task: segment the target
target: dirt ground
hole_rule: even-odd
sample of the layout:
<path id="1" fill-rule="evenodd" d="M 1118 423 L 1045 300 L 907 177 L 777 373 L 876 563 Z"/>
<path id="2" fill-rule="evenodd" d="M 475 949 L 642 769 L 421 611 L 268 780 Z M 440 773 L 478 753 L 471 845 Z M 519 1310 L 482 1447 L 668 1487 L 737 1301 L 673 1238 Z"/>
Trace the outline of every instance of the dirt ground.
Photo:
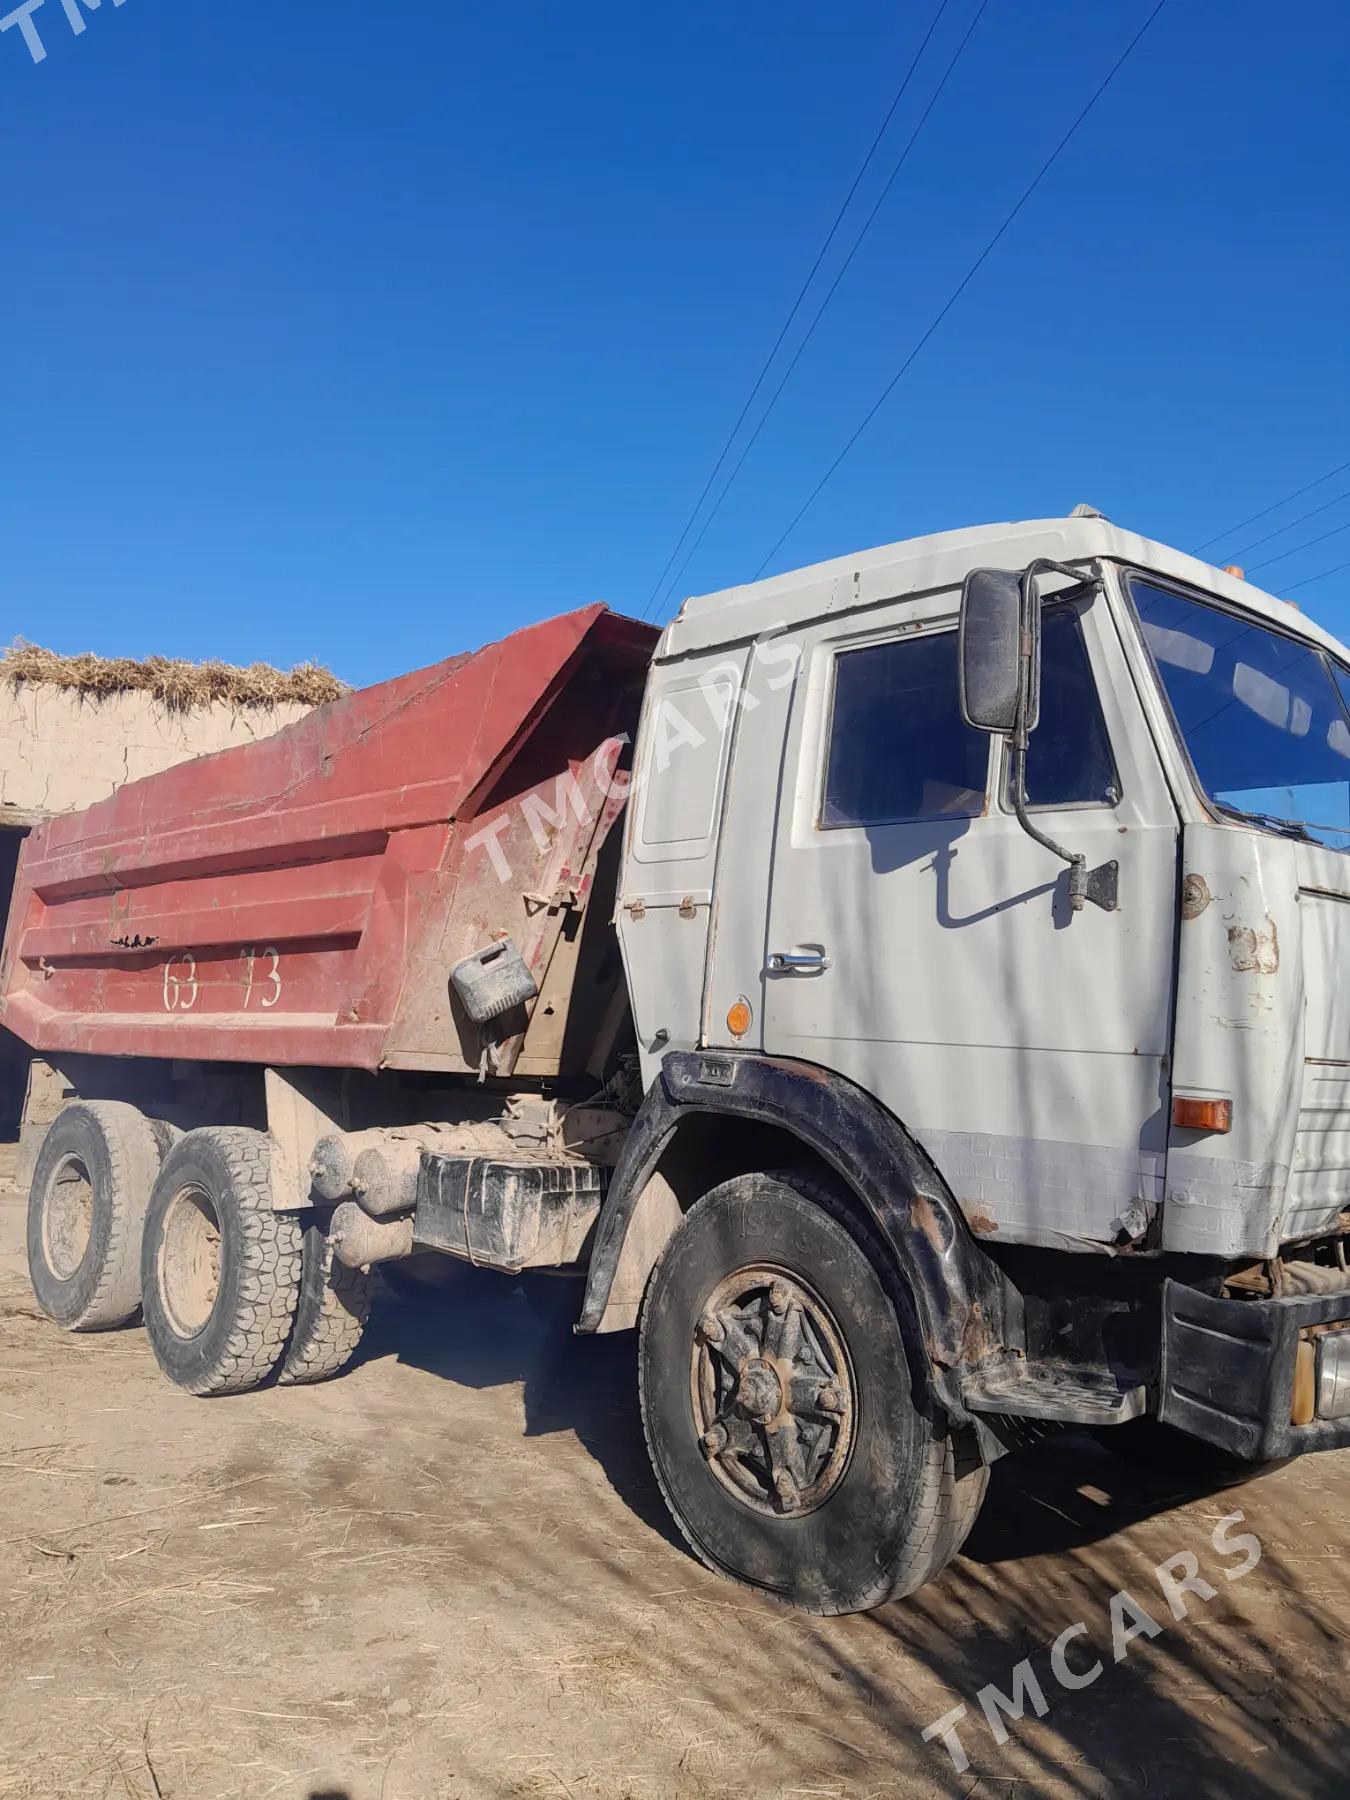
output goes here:
<path id="1" fill-rule="evenodd" d="M 928 1591 L 869 1616 L 819 1621 L 759 1600 L 704 1572 L 676 1540 L 644 1461 L 628 1338 L 582 1341 L 540 1323 L 518 1291 L 490 1281 L 460 1304 L 388 1302 L 374 1321 L 359 1366 L 328 1386 L 199 1402 L 161 1380 L 142 1332 L 65 1336 L 37 1314 L 26 1283 L 21 1202 L 0 1189 L 0 1797 L 74 1795 L 117 1800 L 439 1800 L 453 1796 L 769 1797 L 1174 1794 L 1193 1799 L 1346 1793 L 1348 1452 L 1308 1460 L 1214 1491 L 1147 1476 L 1078 1439 L 1001 1461 L 968 1552 Z M 986 1682 L 1011 1692 L 1013 1665 L 1030 1653 L 1048 1708 L 995 1743 L 974 1696 Z M 1217 1591 L 1175 1622 L 1151 1574 L 1156 1563 L 1189 1549 Z M 1230 1582 L 1210 1537 L 1220 1517 L 1241 1509 L 1263 1552 L 1250 1574 Z M 1108 1606 L 1122 1587 L 1158 1622 L 1112 1661 Z M 1092 1685 L 1066 1693 L 1051 1674 L 1049 1645 L 1078 1620 L 1071 1665 L 1104 1664 Z M 964 1772 L 921 1729 L 961 1702 Z"/>

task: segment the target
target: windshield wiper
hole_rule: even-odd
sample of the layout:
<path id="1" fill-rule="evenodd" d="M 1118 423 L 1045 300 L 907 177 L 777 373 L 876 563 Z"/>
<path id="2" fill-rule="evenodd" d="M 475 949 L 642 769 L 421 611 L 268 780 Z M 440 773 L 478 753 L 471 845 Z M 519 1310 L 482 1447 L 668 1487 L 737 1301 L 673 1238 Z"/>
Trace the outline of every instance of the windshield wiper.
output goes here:
<path id="1" fill-rule="evenodd" d="M 1330 832 L 1345 837 L 1350 831 L 1350 827 L 1305 822 L 1263 812 L 1248 810 L 1215 801 L 1217 808 L 1230 817 L 1259 824 L 1280 835 L 1312 843 L 1320 843 L 1312 834 L 1316 831 Z"/>
<path id="2" fill-rule="evenodd" d="M 1294 837 L 1304 844 L 1318 844 L 1325 850 L 1332 848 L 1313 835 L 1314 832 L 1329 832 L 1336 837 L 1350 837 L 1350 824 L 1319 824 L 1313 819 L 1283 819 L 1278 812 L 1248 812 L 1244 806 L 1229 806 L 1218 798 L 1214 805 L 1231 819 L 1248 819 L 1254 824 L 1264 824 L 1266 832 L 1275 832 L 1282 837 Z"/>

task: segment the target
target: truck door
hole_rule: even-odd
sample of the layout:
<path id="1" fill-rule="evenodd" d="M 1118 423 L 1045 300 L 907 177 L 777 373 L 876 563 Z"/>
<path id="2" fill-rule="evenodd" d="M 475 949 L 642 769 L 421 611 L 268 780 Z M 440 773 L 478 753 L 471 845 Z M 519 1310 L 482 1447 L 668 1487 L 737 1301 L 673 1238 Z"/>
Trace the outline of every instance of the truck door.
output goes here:
<path id="1" fill-rule="evenodd" d="M 1167 1125 L 1178 827 L 1174 806 L 1138 703 L 1106 595 L 1045 608 L 1042 718 L 1028 754 L 1028 796 L 1040 828 L 1097 864 L 1119 863 L 1119 910 L 1069 912 L 1066 867 L 1022 832 L 1007 803 L 1003 747 L 963 725 L 957 708 L 956 595 L 935 599 L 919 621 L 913 601 L 851 622 L 825 620 L 801 634 L 802 664 L 787 705 L 761 976 L 763 1049 L 829 1067 L 873 1093 L 923 1142 L 978 1231 L 1051 1246 L 1139 1239 L 1161 1204 Z"/>
<path id="2" fill-rule="evenodd" d="M 699 1039 L 722 799 L 747 657 L 745 650 L 710 660 L 653 667 L 644 706 L 634 792 L 627 808 L 624 869 L 616 917 L 645 1080 L 649 1083 L 666 1051 L 691 1048 Z"/>

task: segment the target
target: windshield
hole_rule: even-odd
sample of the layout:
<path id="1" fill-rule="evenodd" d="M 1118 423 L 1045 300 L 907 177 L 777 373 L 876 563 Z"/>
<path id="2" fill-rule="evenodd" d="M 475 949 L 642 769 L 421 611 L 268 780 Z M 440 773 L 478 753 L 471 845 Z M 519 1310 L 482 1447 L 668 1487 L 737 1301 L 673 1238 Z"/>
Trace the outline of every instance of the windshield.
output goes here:
<path id="1" fill-rule="evenodd" d="M 1350 674 L 1319 649 L 1232 613 L 1137 579 L 1129 584 L 1148 644 L 1197 775 L 1213 803 L 1222 810 L 1276 831 L 1350 851 Z"/>

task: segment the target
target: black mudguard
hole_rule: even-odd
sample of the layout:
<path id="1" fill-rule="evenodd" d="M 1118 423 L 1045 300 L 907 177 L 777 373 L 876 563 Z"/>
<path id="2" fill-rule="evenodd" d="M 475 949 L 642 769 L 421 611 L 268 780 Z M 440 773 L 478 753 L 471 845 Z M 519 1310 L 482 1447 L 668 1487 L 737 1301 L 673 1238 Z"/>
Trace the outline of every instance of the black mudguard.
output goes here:
<path id="1" fill-rule="evenodd" d="M 746 1052 L 673 1052 L 667 1055 L 629 1134 L 597 1226 L 579 1332 L 595 1332 L 604 1313 L 633 1209 L 684 1120 L 695 1114 L 723 1114 L 782 1127 L 827 1162 L 863 1203 L 913 1294 L 933 1390 L 949 1413 L 964 1422 L 956 1372 L 1002 1350 L 1008 1335 L 1010 1292 L 1000 1270 L 978 1246 L 944 1182 L 921 1147 L 875 1099 L 846 1079 L 809 1063 Z"/>

